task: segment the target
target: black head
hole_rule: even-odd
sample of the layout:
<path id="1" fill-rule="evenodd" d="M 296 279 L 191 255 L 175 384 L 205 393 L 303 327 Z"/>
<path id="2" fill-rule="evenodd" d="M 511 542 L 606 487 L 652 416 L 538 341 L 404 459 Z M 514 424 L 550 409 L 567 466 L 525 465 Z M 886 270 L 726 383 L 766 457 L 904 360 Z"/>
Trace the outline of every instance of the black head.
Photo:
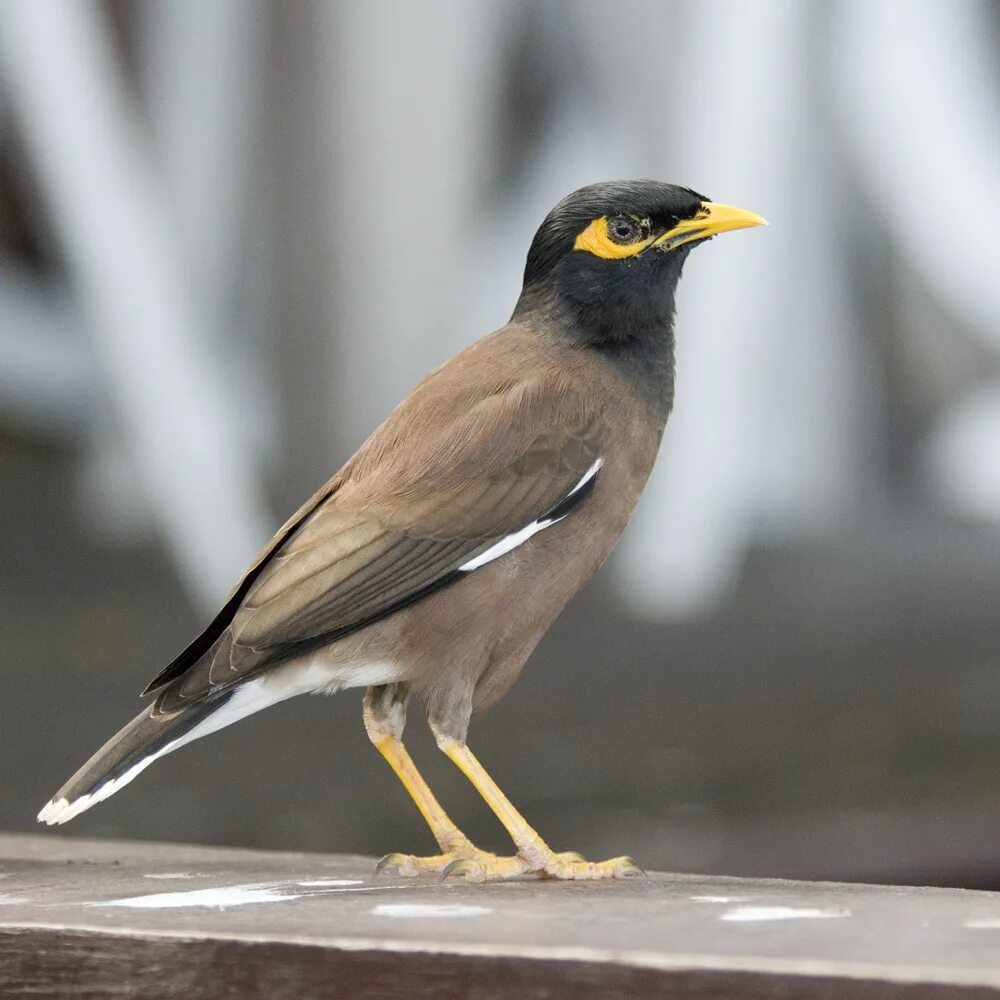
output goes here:
<path id="1" fill-rule="evenodd" d="M 669 334 L 674 310 L 674 295 L 684 261 L 694 245 L 727 230 L 762 224 L 764 220 L 752 213 L 715 203 L 693 190 L 656 181 L 642 180 L 599 183 L 584 187 L 563 199 L 548 215 L 535 235 L 528 254 L 522 294 L 514 316 L 530 310 L 544 310 L 559 320 L 563 333 L 582 343 L 605 346 Z"/>

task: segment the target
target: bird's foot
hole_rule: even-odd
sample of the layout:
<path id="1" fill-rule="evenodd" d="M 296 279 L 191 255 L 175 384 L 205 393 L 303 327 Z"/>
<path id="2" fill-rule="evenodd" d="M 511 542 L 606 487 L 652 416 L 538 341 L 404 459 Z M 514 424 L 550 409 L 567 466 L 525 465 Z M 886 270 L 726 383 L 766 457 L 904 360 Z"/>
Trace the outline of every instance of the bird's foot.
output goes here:
<path id="1" fill-rule="evenodd" d="M 442 879 L 452 878 L 461 878 L 468 882 L 483 882 L 513 878 L 529 872 L 530 864 L 519 855 L 501 856 L 482 851 L 478 851 L 470 856 L 456 858 L 444 868 L 441 874 Z"/>
<path id="2" fill-rule="evenodd" d="M 631 857 L 621 856 L 598 862 L 589 861 L 574 852 L 552 853 L 544 860 L 542 866 L 538 871 L 539 875 L 562 880 L 586 880 L 619 879 L 642 877 L 646 874 Z"/>
<path id="3" fill-rule="evenodd" d="M 559 853 L 547 852 L 531 861 L 519 854 L 511 857 L 503 857 L 481 852 L 474 856 L 456 859 L 443 870 L 442 877 L 463 877 L 466 881 L 479 882 L 509 878 L 525 874 L 564 880 L 590 880 L 639 877 L 645 874 L 631 858 L 620 857 L 601 862 L 589 862 L 577 852 L 568 851 Z"/>
<path id="4" fill-rule="evenodd" d="M 444 878 L 454 875 L 463 875 L 470 881 L 484 881 L 490 878 L 508 878 L 523 873 L 527 868 L 527 863 L 518 857 L 501 857 L 471 845 L 432 856 L 418 856 L 399 853 L 388 854 L 379 860 L 374 871 L 374 878 L 384 872 L 392 870 L 401 877 L 418 877 L 422 875 L 439 874 Z M 479 872 L 489 872 L 481 876 Z"/>

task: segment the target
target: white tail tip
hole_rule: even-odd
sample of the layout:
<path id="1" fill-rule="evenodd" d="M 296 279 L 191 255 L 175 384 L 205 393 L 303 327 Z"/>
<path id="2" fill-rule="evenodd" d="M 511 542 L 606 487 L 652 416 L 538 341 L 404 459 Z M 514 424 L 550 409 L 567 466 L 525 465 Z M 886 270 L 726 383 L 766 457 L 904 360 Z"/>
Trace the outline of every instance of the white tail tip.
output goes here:
<path id="1" fill-rule="evenodd" d="M 85 801 L 90 796 L 84 796 L 71 805 L 67 799 L 61 798 L 50 800 L 37 816 L 37 821 L 50 825 L 56 825 L 64 823 L 88 807 L 90 803 Z M 75 808 L 82 803 L 81 809 Z"/>
<path id="2" fill-rule="evenodd" d="M 64 797 L 56 798 L 47 803 L 37 816 L 37 821 L 51 826 L 64 824 L 95 805 L 111 796 L 131 781 L 157 759 L 170 751 L 182 741 L 177 740 L 168 744 L 156 752 L 140 760 L 119 776 L 100 785 L 94 790 L 71 801 Z"/>

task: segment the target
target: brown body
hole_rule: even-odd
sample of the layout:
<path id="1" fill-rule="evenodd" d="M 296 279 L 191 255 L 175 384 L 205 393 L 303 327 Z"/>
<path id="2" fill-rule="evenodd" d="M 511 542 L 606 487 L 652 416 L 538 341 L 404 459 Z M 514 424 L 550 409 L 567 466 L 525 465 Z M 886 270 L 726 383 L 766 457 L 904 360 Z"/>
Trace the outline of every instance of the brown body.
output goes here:
<path id="1" fill-rule="evenodd" d="M 506 532 L 515 532 L 561 499 L 596 456 L 604 461 L 592 492 L 571 516 L 538 533 L 504 555 L 398 612 L 269 670 L 263 677 L 275 700 L 305 689 L 336 689 L 374 683 L 401 683 L 426 697 L 430 719 L 438 730 L 463 739 L 471 712 L 491 704 L 509 689 L 534 647 L 571 597 L 588 581 L 621 536 L 654 462 L 663 426 L 654 408 L 635 395 L 625 378 L 590 352 L 544 340 L 532 331 L 513 324 L 476 343 L 427 377 L 376 431 L 344 467 L 288 525 L 262 557 L 262 571 L 209 657 L 161 696 L 162 709 L 169 712 L 216 686 L 231 684 L 234 676 L 253 677 L 261 644 L 271 642 L 336 584 L 364 573 L 397 531 L 446 544 L 463 538 L 472 549 L 459 548 L 462 559 Z M 491 442 L 486 488 L 482 487 L 484 442 Z M 374 536 L 357 557 L 343 555 Z M 465 468 L 465 455 L 478 455 L 478 464 Z M 451 434 L 427 433 L 428 428 L 452 428 Z M 419 580 L 419 559 L 410 572 Z M 413 587 L 413 577 L 398 586 Z"/>
<path id="2" fill-rule="evenodd" d="M 634 396 L 625 380 L 590 354 L 571 348 L 540 344 L 534 335 L 508 328 L 470 348 L 416 391 L 396 412 L 402 420 L 413 399 L 431 391 L 439 399 L 448 397 L 448 381 L 462 379 L 469 367 L 480 374 L 527 371 L 589 401 L 593 408 L 593 443 L 604 462 L 591 495 L 570 517 L 540 532 L 505 555 L 386 621 L 379 631 L 404 669 L 401 679 L 427 698 L 429 716 L 438 729 L 463 740 L 470 712 L 487 707 L 507 692 L 538 642 L 567 603 L 604 562 L 624 530 L 654 462 L 663 428 L 649 408 Z M 379 431 L 366 447 L 377 445 Z M 545 392 L 541 399 L 560 398 Z M 519 392 L 517 381 L 509 392 Z M 504 433 L 498 426 L 489 433 Z"/>

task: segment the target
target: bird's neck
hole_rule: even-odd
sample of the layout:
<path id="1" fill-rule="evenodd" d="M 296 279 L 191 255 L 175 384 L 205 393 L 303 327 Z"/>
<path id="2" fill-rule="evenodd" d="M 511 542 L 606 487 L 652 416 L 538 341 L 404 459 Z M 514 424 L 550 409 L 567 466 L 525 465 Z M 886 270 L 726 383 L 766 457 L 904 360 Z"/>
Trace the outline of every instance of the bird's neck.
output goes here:
<path id="1" fill-rule="evenodd" d="M 670 323 L 653 335 L 628 340 L 610 345 L 603 345 L 591 349 L 600 352 L 623 378 L 636 389 L 642 399 L 664 426 L 673 406 L 675 378 L 675 360 L 674 339 L 671 319 Z"/>
<path id="2" fill-rule="evenodd" d="M 549 290 L 527 290 L 522 294 L 511 320 L 530 328 L 538 335 L 598 355 L 631 385 L 654 414 L 665 424 L 673 405 L 675 358 L 673 324 L 673 296 L 658 304 L 659 308 L 632 312 L 625 323 L 621 314 L 595 304 L 585 307 Z"/>

